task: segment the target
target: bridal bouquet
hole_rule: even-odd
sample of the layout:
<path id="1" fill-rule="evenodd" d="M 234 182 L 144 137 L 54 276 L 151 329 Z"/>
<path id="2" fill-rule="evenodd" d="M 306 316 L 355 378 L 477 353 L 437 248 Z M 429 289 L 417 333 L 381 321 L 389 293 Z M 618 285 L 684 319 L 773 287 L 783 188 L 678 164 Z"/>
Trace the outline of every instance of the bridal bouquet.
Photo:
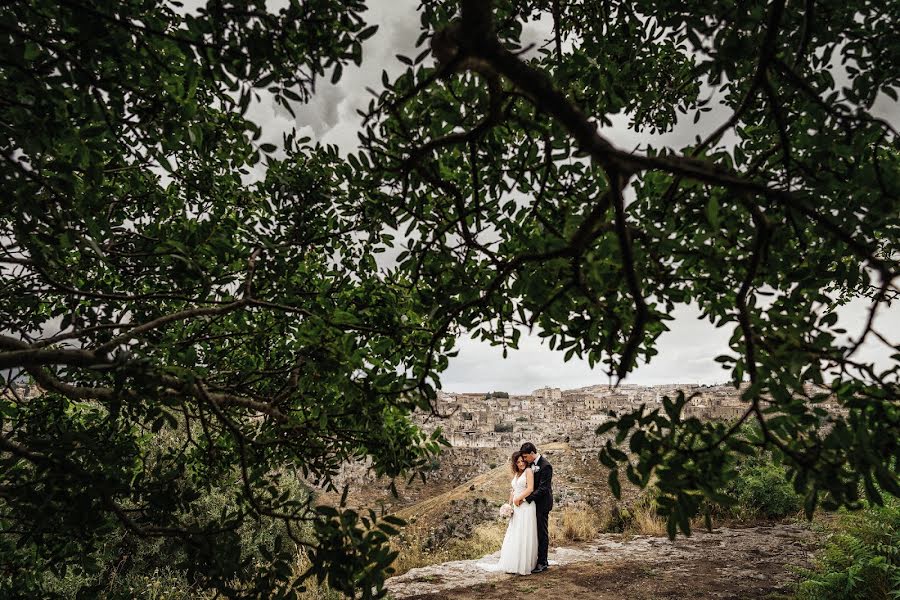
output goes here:
<path id="1" fill-rule="evenodd" d="M 502 518 L 509 518 L 513 513 L 513 507 L 508 503 L 504 503 L 499 510 L 499 516 Z"/>

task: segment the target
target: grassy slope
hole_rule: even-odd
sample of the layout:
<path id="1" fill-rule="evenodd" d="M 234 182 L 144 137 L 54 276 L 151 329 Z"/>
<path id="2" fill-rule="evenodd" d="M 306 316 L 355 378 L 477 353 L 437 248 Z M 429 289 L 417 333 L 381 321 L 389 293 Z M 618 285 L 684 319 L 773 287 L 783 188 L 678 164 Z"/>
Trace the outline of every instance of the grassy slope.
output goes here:
<path id="1" fill-rule="evenodd" d="M 614 504 L 620 504 L 613 499 L 606 485 L 606 470 L 593 455 L 586 456 L 563 442 L 544 444 L 541 449 L 553 466 L 553 489 L 559 507 L 577 499 L 600 510 L 610 510 Z M 498 506 L 507 500 L 511 476 L 508 466 L 504 464 L 483 473 L 447 491 L 426 499 L 397 511 L 396 515 L 408 520 L 414 519 L 419 523 L 437 522 L 452 506 L 452 501 L 474 501 L 479 498 L 484 498 Z M 623 503 L 628 504 L 637 495 L 637 489 L 623 485 Z"/>

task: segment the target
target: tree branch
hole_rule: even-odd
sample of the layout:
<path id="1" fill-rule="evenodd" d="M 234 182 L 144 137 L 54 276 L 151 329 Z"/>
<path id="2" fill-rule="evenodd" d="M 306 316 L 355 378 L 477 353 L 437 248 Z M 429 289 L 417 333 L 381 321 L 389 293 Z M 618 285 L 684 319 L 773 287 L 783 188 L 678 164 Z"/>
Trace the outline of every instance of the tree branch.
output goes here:
<path id="1" fill-rule="evenodd" d="M 205 307 L 189 309 L 163 316 L 138 326 L 134 326 L 132 329 L 93 349 L 96 353 L 104 354 L 119 345 L 129 340 L 173 322 L 181 321 L 202 316 L 211 316 L 225 314 L 246 306 L 251 302 L 247 297 L 231 303 L 215 307 Z"/>
<path id="2" fill-rule="evenodd" d="M 613 204 L 615 211 L 615 227 L 622 259 L 622 266 L 629 291 L 635 306 L 635 318 L 630 332 L 622 351 L 622 357 L 617 370 L 617 376 L 619 380 L 623 379 L 630 369 L 642 341 L 645 328 L 648 318 L 648 310 L 641 291 L 634 258 L 631 238 L 627 226 L 622 188 L 627 183 L 624 178 L 620 179 L 616 173 L 611 173 L 610 178 L 610 190 L 613 196 Z"/>

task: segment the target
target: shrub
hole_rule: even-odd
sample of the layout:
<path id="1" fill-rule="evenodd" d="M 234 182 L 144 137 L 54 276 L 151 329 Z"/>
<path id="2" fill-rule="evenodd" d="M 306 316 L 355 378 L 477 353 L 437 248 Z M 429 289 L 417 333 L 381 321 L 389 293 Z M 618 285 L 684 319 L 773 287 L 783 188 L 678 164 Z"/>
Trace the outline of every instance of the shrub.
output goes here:
<path id="1" fill-rule="evenodd" d="M 723 489 L 711 498 L 704 499 L 695 512 L 688 514 L 688 518 L 694 520 L 694 526 L 706 527 L 706 516 L 710 517 L 710 526 L 713 519 L 752 521 L 760 519 L 780 519 L 799 513 L 803 505 L 803 497 L 796 493 L 784 466 L 775 459 L 771 452 L 762 452 L 755 455 L 739 455 L 726 467 L 734 473 Z M 628 518 L 618 517 L 620 530 L 637 529 L 642 532 L 656 532 L 661 524 L 668 524 L 660 515 L 659 507 L 665 500 L 655 484 L 651 484 L 630 510 L 636 514 L 629 514 Z"/>
<path id="2" fill-rule="evenodd" d="M 494 431 L 499 433 L 504 432 L 512 432 L 514 427 L 512 423 L 498 423 L 494 425 Z"/>
<path id="3" fill-rule="evenodd" d="M 733 464 L 734 476 L 717 497 L 717 501 L 705 500 L 698 513 L 700 518 L 707 509 L 710 516 L 736 520 L 779 519 L 798 513 L 802 509 L 803 498 L 796 493 L 783 465 L 777 462 L 770 452 L 763 452 L 752 456 L 740 455 Z"/>
<path id="4" fill-rule="evenodd" d="M 800 511 L 802 503 L 801 497 L 797 495 L 787 477 L 783 467 L 773 462 L 768 454 L 761 457 L 749 459 L 738 465 L 738 476 L 728 484 L 725 492 L 737 500 L 737 505 L 731 509 L 735 516 L 756 516 L 770 518 L 782 518 Z"/>
<path id="5" fill-rule="evenodd" d="M 84 563 L 94 565 L 91 569 L 71 567 L 63 571 L 49 570 L 41 574 L 40 585 L 43 592 L 51 597 L 68 598 L 96 597 L 107 598 L 139 597 L 154 600 L 186 600 L 213 596 L 197 565 L 201 558 L 190 554 L 177 541 L 164 537 L 143 537 L 111 526 L 98 529 L 92 541 L 93 551 L 85 554 Z M 239 540 L 240 554 L 235 560 L 242 570 L 233 575 L 248 578 L 281 546 L 289 547 L 299 556 L 300 550 L 292 541 L 284 523 L 281 519 L 263 518 L 257 521 L 244 521 L 232 531 L 225 531 L 213 541 L 225 538 Z M 201 490 L 175 488 L 189 499 L 182 510 L 202 527 L 224 514 L 233 514 L 241 509 L 239 475 L 234 469 L 222 473 L 218 479 L 219 486 Z M 302 503 L 313 493 L 298 477 L 286 474 L 277 479 L 279 493 L 284 493 Z M 179 433 L 164 429 L 141 440 L 151 457 L 167 446 L 183 441 Z M 310 529 L 293 527 L 294 536 L 310 538 Z M 0 537 L 0 556 L 11 556 L 11 549 L 2 547 L 4 540 Z M 0 593 L 12 584 L 0 575 Z"/>
<path id="6" fill-rule="evenodd" d="M 817 555 L 813 569 L 801 571 L 805 579 L 798 584 L 797 600 L 884 600 L 900 598 L 900 499 L 886 497 L 884 506 L 871 506 L 859 512 L 842 514 L 837 524 L 837 531 Z"/>
<path id="7" fill-rule="evenodd" d="M 615 505 L 611 508 L 608 521 L 606 524 L 605 531 L 611 533 L 621 533 L 625 532 L 626 528 L 630 527 L 633 521 L 633 516 L 631 512 L 628 508 Z"/>

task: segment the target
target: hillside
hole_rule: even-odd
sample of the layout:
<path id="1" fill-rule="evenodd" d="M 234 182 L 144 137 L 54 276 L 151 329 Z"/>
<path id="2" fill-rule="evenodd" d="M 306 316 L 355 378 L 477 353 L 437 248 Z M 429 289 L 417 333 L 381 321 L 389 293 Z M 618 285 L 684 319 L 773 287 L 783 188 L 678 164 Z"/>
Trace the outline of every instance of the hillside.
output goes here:
<path id="1" fill-rule="evenodd" d="M 399 575 L 416 568 L 444 562 L 481 557 L 500 549 L 507 522 L 498 518 L 498 508 L 507 500 L 511 475 L 506 464 L 500 464 L 448 489 L 396 510 L 394 514 L 406 520 L 408 524 L 394 541 L 394 547 L 401 553 L 393 565 Z M 575 448 L 564 442 L 543 444 L 540 449 L 554 467 L 553 483 L 555 507 L 550 516 L 551 545 L 569 544 L 593 539 L 602 531 L 626 527 L 626 518 L 634 521 L 635 514 L 626 508 L 633 506 L 639 495 L 637 489 L 623 485 L 623 499 L 616 501 L 606 486 L 605 470 L 592 452 Z M 656 530 L 662 531 L 662 522 L 654 521 L 649 524 Z"/>
<path id="2" fill-rule="evenodd" d="M 506 448 L 452 448 L 446 450 L 436 459 L 424 483 L 417 477 L 411 481 L 395 481 L 397 497 L 389 490 L 390 480 L 386 478 L 373 479 L 364 463 L 347 464 L 335 481 L 339 489 L 346 483 L 351 487 L 347 502 L 353 508 L 376 508 L 408 518 L 417 517 L 428 519 L 431 512 L 454 500 L 458 502 L 478 500 L 499 507 L 506 499 L 511 476 L 507 463 L 512 450 Z M 554 493 L 557 505 L 563 506 L 579 503 L 590 503 L 595 506 L 608 505 L 610 497 L 606 484 L 606 470 L 599 464 L 595 450 L 577 448 L 565 442 L 551 442 L 539 446 L 554 466 Z M 319 491 L 318 503 L 336 505 L 341 494 Z M 629 495 L 633 490 L 626 490 L 623 484 L 623 493 Z"/>
<path id="3" fill-rule="evenodd" d="M 577 504 L 593 506 L 598 510 L 611 510 L 613 506 L 621 503 L 615 502 L 606 486 L 605 470 L 596 459 L 595 453 L 579 450 L 564 442 L 543 444 L 540 449 L 553 466 L 553 486 L 556 505 L 558 509 Z M 505 463 L 486 471 L 444 492 L 425 499 L 396 511 L 397 516 L 420 524 L 440 522 L 451 509 L 458 511 L 460 506 L 486 503 L 494 509 L 507 500 L 511 476 L 509 468 Z M 638 491 L 633 488 L 623 488 L 623 504 L 633 500 Z"/>
<path id="4" fill-rule="evenodd" d="M 638 489 L 623 486 L 623 498 L 615 501 L 606 486 L 606 474 L 593 453 L 561 442 L 543 445 L 541 449 L 554 466 L 555 507 L 551 515 L 551 570 L 536 576 L 511 576 L 486 572 L 475 564 L 499 550 L 507 522 L 497 519 L 497 508 L 506 498 L 511 473 L 502 464 L 440 493 L 400 509 L 395 514 L 409 521 L 394 545 L 401 552 L 395 564 L 397 575 L 389 580 L 388 589 L 394 598 L 499 600 L 512 597 L 542 600 L 548 595 L 570 599 L 643 600 L 662 598 L 734 599 L 771 598 L 789 592 L 796 578 L 796 568 L 809 566 L 810 556 L 822 537 L 806 524 L 753 518 L 714 523 L 715 529 L 708 533 L 696 522 L 693 536 L 671 542 L 665 536 L 663 523 L 649 507 Z"/>

